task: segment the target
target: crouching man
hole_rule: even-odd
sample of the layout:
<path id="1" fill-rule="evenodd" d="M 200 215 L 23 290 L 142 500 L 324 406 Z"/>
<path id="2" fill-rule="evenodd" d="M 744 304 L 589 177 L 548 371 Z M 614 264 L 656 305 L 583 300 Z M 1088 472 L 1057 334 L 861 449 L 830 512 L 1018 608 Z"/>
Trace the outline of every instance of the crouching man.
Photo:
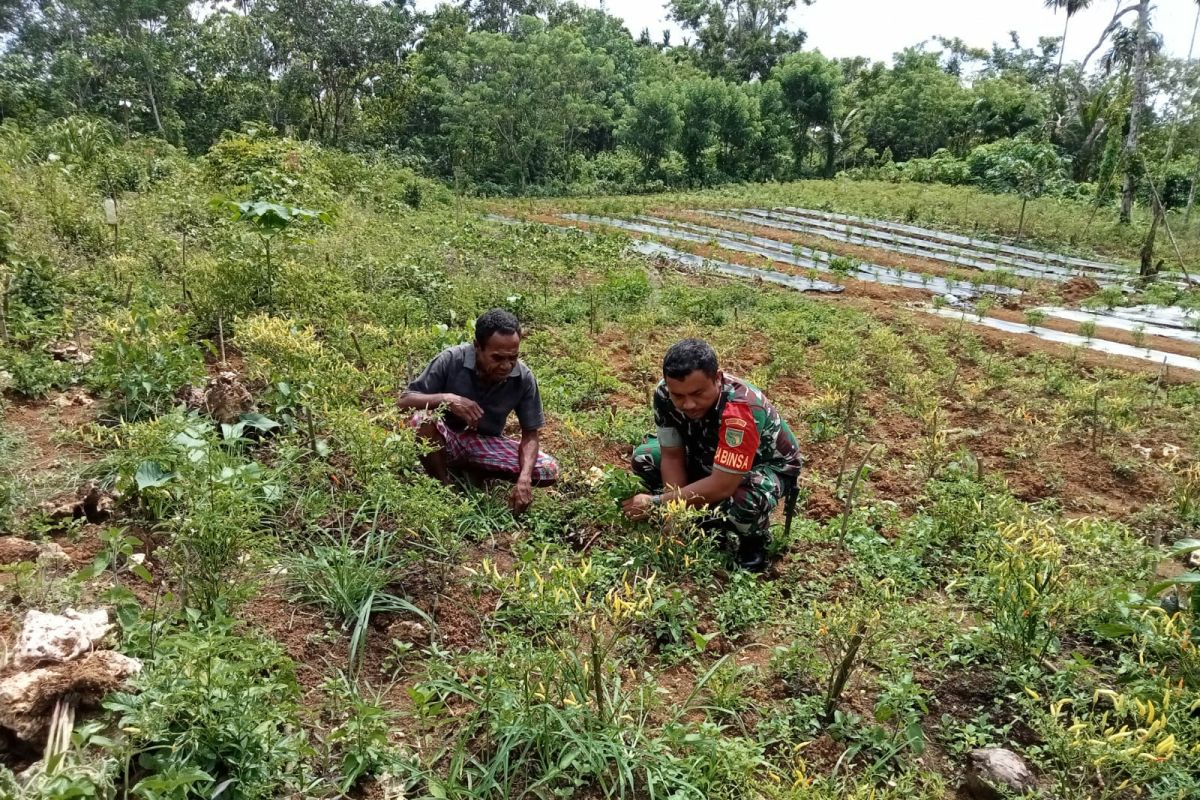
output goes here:
<path id="1" fill-rule="evenodd" d="M 624 512 L 632 519 L 644 519 L 655 506 L 678 500 L 713 510 L 715 525 L 736 539 L 738 564 L 746 570 L 761 571 L 766 568 L 771 512 L 784 494 L 784 480 L 794 480 L 803 465 L 798 443 L 788 424 L 757 388 L 742 379 L 720 372 L 714 349 L 704 341 L 689 338 L 670 347 L 663 362 L 664 379 L 659 383 L 653 397 L 653 412 L 658 434 L 633 452 L 633 469 L 651 492 L 635 496 L 624 503 Z"/>
<path id="2" fill-rule="evenodd" d="M 422 460 L 428 473 L 449 484 L 451 467 L 461 468 L 476 480 L 503 479 L 514 483 L 508 502 L 515 514 L 525 511 L 532 501 L 532 487 L 551 485 L 558 479 L 558 462 L 539 450 L 539 432 L 545 421 L 537 383 L 531 371 L 519 358 L 521 335 L 517 317 L 503 309 L 492 309 L 476 319 L 474 342 L 447 348 L 435 358 L 398 398 L 399 408 L 420 410 L 411 420 L 420 437 L 436 448 Z M 521 429 L 520 441 L 503 436 L 505 423 L 514 410 Z"/>

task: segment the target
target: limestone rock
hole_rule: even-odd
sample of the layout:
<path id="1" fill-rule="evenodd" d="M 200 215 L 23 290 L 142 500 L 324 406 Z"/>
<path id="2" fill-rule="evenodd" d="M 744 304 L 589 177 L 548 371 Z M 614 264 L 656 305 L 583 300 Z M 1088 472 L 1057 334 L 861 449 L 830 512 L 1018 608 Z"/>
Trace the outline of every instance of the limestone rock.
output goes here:
<path id="1" fill-rule="evenodd" d="M 982 748 L 973 750 L 969 753 L 965 784 L 968 794 L 978 800 L 1000 800 L 1004 789 L 1017 794 L 1027 794 L 1036 790 L 1037 782 L 1032 772 L 1024 760 L 1014 752 L 1003 748 Z"/>
<path id="2" fill-rule="evenodd" d="M 71 660 L 95 648 L 112 627 L 105 609 L 84 612 L 68 609 L 60 615 L 31 610 L 27 612 L 15 649 L 13 663 L 17 669 L 27 669 L 46 662 L 62 662 Z"/>
<path id="3" fill-rule="evenodd" d="M 47 352 L 56 360 L 84 365 L 89 363 L 94 359 L 91 355 L 83 351 L 78 345 L 73 342 L 58 342 L 47 347 Z"/>
<path id="4" fill-rule="evenodd" d="M 68 697 L 71 701 L 84 706 L 94 706 L 108 693 L 120 687 L 127 678 L 141 670 L 141 662 L 112 651 L 91 652 L 77 661 L 11 674 L 0 681 L 0 726 L 11 730 L 19 739 L 32 744 L 39 744 L 46 736 L 55 705 L 60 698 Z"/>
<path id="5" fill-rule="evenodd" d="M 36 562 L 38 566 L 51 571 L 59 571 L 69 569 L 72 565 L 72 560 L 65 550 L 58 543 L 50 542 L 41 546 Z"/>
<path id="6" fill-rule="evenodd" d="M 0 565 L 8 565 L 28 561 L 36 561 L 40 552 L 39 546 L 35 543 L 28 540 L 13 536 L 2 536 L 0 540 Z"/>

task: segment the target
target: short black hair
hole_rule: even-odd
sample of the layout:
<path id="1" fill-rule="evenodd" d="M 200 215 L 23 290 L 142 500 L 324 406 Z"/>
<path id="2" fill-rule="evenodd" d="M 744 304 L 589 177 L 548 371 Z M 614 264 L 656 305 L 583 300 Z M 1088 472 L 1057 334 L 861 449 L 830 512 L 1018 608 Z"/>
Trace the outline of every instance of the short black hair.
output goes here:
<path id="1" fill-rule="evenodd" d="M 499 333 L 503 335 L 520 334 L 520 325 L 516 316 L 505 309 L 496 308 L 488 311 L 479 317 L 475 324 L 475 341 L 481 346 L 486 346 L 492 335 Z"/>
<path id="2" fill-rule="evenodd" d="M 663 376 L 677 380 L 684 379 L 694 371 L 701 370 L 710 378 L 715 379 L 718 372 L 718 360 L 715 350 L 706 342 L 699 339 L 685 339 L 672 346 L 666 353 L 663 363 Z"/>

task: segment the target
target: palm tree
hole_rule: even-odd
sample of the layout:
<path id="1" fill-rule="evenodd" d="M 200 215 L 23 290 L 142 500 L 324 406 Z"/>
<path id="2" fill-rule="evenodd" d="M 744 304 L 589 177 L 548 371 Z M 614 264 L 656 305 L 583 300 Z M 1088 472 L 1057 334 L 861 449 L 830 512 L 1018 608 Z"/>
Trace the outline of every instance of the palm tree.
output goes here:
<path id="1" fill-rule="evenodd" d="M 1070 23 L 1073 16 L 1090 6 L 1095 0 L 1044 0 L 1045 7 L 1057 11 L 1061 8 L 1066 12 L 1066 16 L 1062 38 L 1060 44 L 1060 52 L 1053 85 L 1055 109 L 1047 118 L 1047 135 L 1051 137 L 1057 136 L 1063 123 L 1064 113 L 1060 113 L 1059 108 L 1060 101 L 1065 104 L 1066 94 L 1062 85 L 1061 76 L 1065 55 L 1067 39 Z"/>
<path id="2" fill-rule="evenodd" d="M 1200 150 L 1198 150 L 1197 160 L 1197 164 L 1190 181 L 1189 192 L 1184 224 L 1189 227 L 1195 201 L 1197 181 L 1200 180 Z M 1197 35 L 1197 31 L 1200 31 L 1200 0 L 1196 0 L 1197 6 L 1197 13 L 1194 25 L 1188 57 L 1188 64 L 1190 68 Z"/>
<path id="3" fill-rule="evenodd" d="M 1087 9 L 1094 0 L 1045 0 L 1045 7 L 1056 12 L 1060 9 L 1066 10 L 1066 19 L 1060 49 L 1060 53 L 1056 73 L 1056 84 L 1061 73 L 1064 58 L 1069 27 L 1072 17 L 1081 11 Z"/>

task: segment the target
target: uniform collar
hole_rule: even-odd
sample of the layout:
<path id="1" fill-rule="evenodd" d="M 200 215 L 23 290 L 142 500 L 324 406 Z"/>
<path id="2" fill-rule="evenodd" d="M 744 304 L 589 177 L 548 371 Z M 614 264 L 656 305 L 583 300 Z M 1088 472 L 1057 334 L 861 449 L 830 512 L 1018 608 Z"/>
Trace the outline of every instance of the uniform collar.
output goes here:
<path id="1" fill-rule="evenodd" d="M 469 342 L 463 345 L 465 349 L 463 359 L 463 367 L 469 370 L 474 371 L 476 367 L 476 356 L 474 343 Z M 510 372 L 507 377 L 518 377 L 520 374 L 520 363 L 519 359 Z"/>
<path id="2" fill-rule="evenodd" d="M 718 399 L 714 407 L 715 416 L 719 419 L 723 413 L 729 394 L 729 383 L 727 378 L 723 375 L 720 385 L 720 389 Z"/>
<path id="3" fill-rule="evenodd" d="M 727 377 L 722 374 L 722 379 L 719 385 L 719 391 L 718 398 L 715 404 L 705 416 L 705 418 L 712 417 L 719 420 L 722 415 L 729 396 L 730 384 Z"/>

